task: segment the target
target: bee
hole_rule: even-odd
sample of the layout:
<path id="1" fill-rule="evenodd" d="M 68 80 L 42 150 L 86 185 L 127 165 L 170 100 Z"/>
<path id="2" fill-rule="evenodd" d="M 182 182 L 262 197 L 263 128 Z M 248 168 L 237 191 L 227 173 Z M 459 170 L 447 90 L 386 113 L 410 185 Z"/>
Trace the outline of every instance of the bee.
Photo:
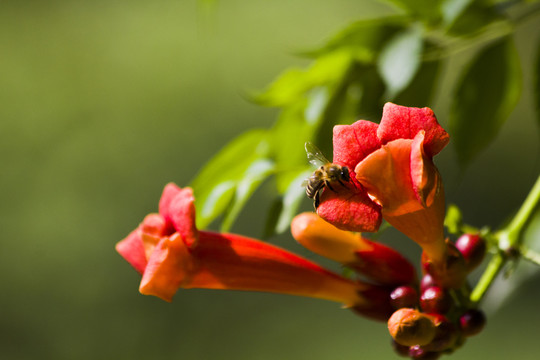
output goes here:
<path id="1" fill-rule="evenodd" d="M 309 178 L 304 181 L 304 185 L 306 188 L 306 195 L 310 198 L 314 199 L 314 208 L 317 209 L 320 203 L 320 195 L 325 187 L 326 187 L 335 192 L 335 191 L 332 187 L 332 183 L 338 183 L 345 187 L 345 183 L 350 181 L 350 175 L 348 167 L 335 164 L 330 162 L 315 145 L 310 142 L 305 142 L 305 148 L 309 162 L 318 167 Z"/>

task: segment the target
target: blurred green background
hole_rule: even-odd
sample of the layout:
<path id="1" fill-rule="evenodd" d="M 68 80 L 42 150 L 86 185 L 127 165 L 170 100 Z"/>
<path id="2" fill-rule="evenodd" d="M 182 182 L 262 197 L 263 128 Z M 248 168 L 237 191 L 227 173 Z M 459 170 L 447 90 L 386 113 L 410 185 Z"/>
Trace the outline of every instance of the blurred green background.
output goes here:
<path id="1" fill-rule="evenodd" d="M 364 320 L 330 302 L 276 295 L 202 290 L 180 291 L 172 304 L 138 294 L 139 275 L 114 251 L 114 244 L 128 234 L 148 212 L 156 211 L 161 189 L 169 180 L 186 186 L 205 162 L 233 137 L 249 128 L 271 126 L 278 111 L 254 106 L 245 99 L 245 91 L 263 88 L 285 68 L 308 63 L 291 54 L 316 45 L 350 21 L 393 11 L 377 1 L 292 1 L 232 0 L 209 2 L 160 0 L 152 1 L 15 1 L 0 0 L 0 138 L 2 174 L 0 178 L 0 285 L 0 358 L 5 359 L 378 359 L 394 358 L 385 325 Z M 463 173 L 458 170 L 453 153 L 449 148 L 435 159 L 445 180 L 448 201 L 460 205 L 469 224 L 496 226 L 520 205 L 539 172 L 538 132 L 531 98 L 525 95 L 497 140 Z M 508 298 L 494 291 L 491 295 L 491 310 L 487 329 L 452 356 L 456 359 L 539 359 L 540 277 L 532 276 Z M 272 186 L 265 186 L 250 202 L 233 231 L 257 237 L 261 234 Z M 533 52 L 540 26 L 533 21 L 517 30 L 519 53 Z M 442 89 L 433 107 L 444 127 L 449 91 Z M 297 246 L 288 234 L 270 240 L 315 260 L 320 260 Z M 390 231 L 391 240 L 400 246 L 414 246 Z M 461 63 L 450 63 L 448 77 Z"/>

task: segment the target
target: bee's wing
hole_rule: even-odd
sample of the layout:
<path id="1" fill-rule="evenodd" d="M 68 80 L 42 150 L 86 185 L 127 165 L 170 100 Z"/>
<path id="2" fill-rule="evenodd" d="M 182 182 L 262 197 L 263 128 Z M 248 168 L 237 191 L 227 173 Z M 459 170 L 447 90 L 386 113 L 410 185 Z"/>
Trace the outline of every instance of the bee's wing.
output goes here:
<path id="1" fill-rule="evenodd" d="M 324 165 L 330 162 L 314 144 L 310 142 L 306 142 L 305 144 L 305 148 L 307 155 L 308 160 L 309 162 L 317 167 Z"/>

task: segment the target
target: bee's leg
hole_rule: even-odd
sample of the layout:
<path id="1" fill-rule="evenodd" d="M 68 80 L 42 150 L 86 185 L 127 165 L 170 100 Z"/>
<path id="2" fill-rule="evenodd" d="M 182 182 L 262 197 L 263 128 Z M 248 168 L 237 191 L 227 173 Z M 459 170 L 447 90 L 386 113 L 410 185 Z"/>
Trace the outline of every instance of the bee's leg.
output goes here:
<path id="1" fill-rule="evenodd" d="M 346 187 L 345 183 L 340 179 L 338 179 L 338 182 L 344 187 Z"/>
<path id="2" fill-rule="evenodd" d="M 320 193 L 321 191 L 320 190 L 316 192 L 314 198 L 314 209 L 317 210 L 318 206 L 319 208 L 320 202 Z"/>
<path id="3" fill-rule="evenodd" d="M 329 181 L 327 180 L 325 180 L 325 184 L 327 188 L 328 187 L 331 191 L 336 192 L 331 186 Z"/>

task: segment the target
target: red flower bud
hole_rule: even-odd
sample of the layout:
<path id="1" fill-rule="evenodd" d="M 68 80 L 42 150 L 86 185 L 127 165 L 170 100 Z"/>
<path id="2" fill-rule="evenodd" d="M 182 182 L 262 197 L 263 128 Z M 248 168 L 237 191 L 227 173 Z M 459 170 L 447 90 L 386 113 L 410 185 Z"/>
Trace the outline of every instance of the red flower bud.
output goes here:
<path id="1" fill-rule="evenodd" d="M 417 306 L 418 302 L 418 294 L 415 288 L 411 286 L 400 286 L 394 289 L 390 295 L 391 300 L 391 304 L 395 309 L 408 308 L 413 308 Z"/>
<path id="2" fill-rule="evenodd" d="M 423 291 L 420 300 L 420 305 L 423 311 L 427 313 L 432 313 L 443 314 L 447 313 L 450 309 L 452 305 L 452 299 L 450 295 L 447 291 L 440 287 L 436 286 L 431 286 L 433 287 L 429 287 Z"/>
<path id="3" fill-rule="evenodd" d="M 445 317 L 439 315 L 435 321 L 436 327 L 436 334 L 433 340 L 429 344 L 422 346 L 425 350 L 438 352 L 450 349 L 454 346 L 460 334 L 458 328 L 451 322 Z"/>
<path id="4" fill-rule="evenodd" d="M 441 355 L 441 353 L 437 352 L 430 351 L 425 349 L 423 346 L 416 345 L 411 347 L 410 347 L 408 356 L 409 355 L 412 359 L 417 360 L 437 360 Z"/>
<path id="5" fill-rule="evenodd" d="M 485 255 L 486 251 L 486 243 L 485 239 L 480 236 L 476 234 L 465 234 L 458 238 L 455 244 L 456 248 L 460 251 L 465 261 L 466 266 L 468 271 L 471 271 L 481 263 Z"/>
<path id="6" fill-rule="evenodd" d="M 482 311 L 475 309 L 470 309 L 464 313 L 459 319 L 460 328 L 465 336 L 472 336 L 477 334 L 482 331 L 485 325 L 486 321 L 485 315 Z"/>

